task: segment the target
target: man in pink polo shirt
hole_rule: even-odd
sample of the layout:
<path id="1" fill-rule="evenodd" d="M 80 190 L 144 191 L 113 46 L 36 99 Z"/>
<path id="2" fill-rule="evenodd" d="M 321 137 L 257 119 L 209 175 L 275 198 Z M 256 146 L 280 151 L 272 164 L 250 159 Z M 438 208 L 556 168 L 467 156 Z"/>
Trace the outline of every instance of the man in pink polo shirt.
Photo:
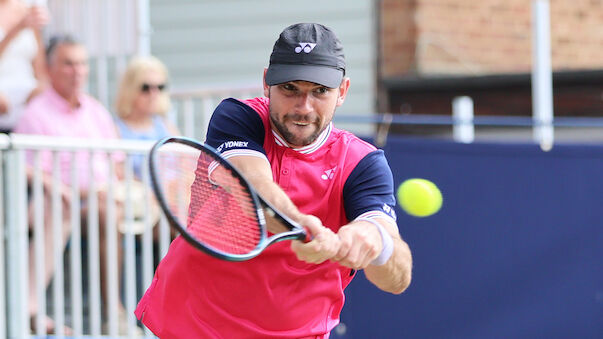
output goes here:
<path id="1" fill-rule="evenodd" d="M 44 135 L 49 136 L 97 139 L 118 139 L 117 133 L 111 115 L 99 102 L 83 91 L 87 81 L 89 72 L 88 55 L 85 47 L 69 36 L 58 36 L 50 40 L 46 54 L 51 86 L 29 103 L 14 130 L 15 133 Z M 77 171 L 82 200 L 81 220 L 87 222 L 87 202 L 90 182 L 94 180 L 96 188 L 101 187 L 109 181 L 108 155 L 104 154 L 92 154 L 81 151 L 76 153 L 72 163 L 71 154 L 65 152 L 59 154 L 61 180 L 66 186 L 71 184 L 71 167 L 75 166 Z M 107 213 L 106 194 L 100 190 L 97 195 L 98 206 L 99 244 L 101 267 L 101 285 L 102 295 L 106 300 L 106 271 L 107 263 L 105 226 Z M 50 182 L 49 174 L 54 166 L 50 152 L 41 152 L 41 163 L 45 182 Z M 63 212 L 65 237 L 70 233 L 69 213 L 67 203 L 68 199 L 64 200 Z M 30 311 L 33 316 L 37 311 L 37 306 L 34 289 L 30 289 Z M 125 309 L 119 301 L 120 313 L 124 315 L 120 320 L 120 331 L 127 334 L 127 328 L 121 328 L 125 326 Z M 45 246 L 46 260 L 52 260 L 52 238 L 48 237 L 49 243 Z M 46 262 L 46 283 L 52 278 L 52 263 Z M 122 246 L 117 246 L 118 267 L 121 267 L 122 256 Z M 114 158 L 118 175 L 123 156 Z M 49 185 L 45 191 L 45 199 L 49 205 L 51 191 Z M 121 205 L 117 204 L 116 213 L 118 220 L 123 214 Z M 83 225 L 82 231 L 85 235 L 88 228 Z M 118 231 L 118 245 L 121 241 L 121 235 Z M 90 177 L 90 167 L 93 171 L 93 177 Z M 30 274 L 35 273 L 32 266 Z M 27 159 L 31 165 L 33 159 Z M 49 229 L 45 234 L 52 234 Z"/>
<path id="2" fill-rule="evenodd" d="M 351 81 L 345 77 L 345 61 L 341 43 L 331 30 L 321 24 L 296 24 L 286 28 L 275 43 L 268 68 L 264 72 L 264 98 L 244 100 L 226 99 L 216 108 L 210 121 L 206 141 L 237 167 L 264 198 L 291 218 L 310 230 L 314 239 L 307 243 L 287 241 L 274 244 L 253 260 L 235 263 L 222 261 L 195 249 L 179 236 L 174 240 L 167 255 L 159 265 L 154 280 L 137 307 L 136 316 L 161 339 L 180 338 L 326 338 L 337 324 L 344 301 L 344 290 L 359 269 L 363 269 L 367 278 L 380 289 L 395 294 L 403 292 L 410 283 L 412 260 L 410 250 L 399 234 L 394 215 L 393 176 L 383 152 L 346 131 L 335 128 L 331 121 L 336 108 L 344 103 Z M 280 226 L 268 225 L 271 234 L 285 231 Z"/>

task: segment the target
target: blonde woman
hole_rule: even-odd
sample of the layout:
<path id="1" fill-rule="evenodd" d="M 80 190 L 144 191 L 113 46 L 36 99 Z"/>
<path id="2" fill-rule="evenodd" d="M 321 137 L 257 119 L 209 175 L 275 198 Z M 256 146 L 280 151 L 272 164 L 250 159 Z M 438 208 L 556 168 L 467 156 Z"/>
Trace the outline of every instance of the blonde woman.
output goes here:
<path id="1" fill-rule="evenodd" d="M 167 89 L 169 76 L 167 68 L 158 58 L 151 56 L 139 56 L 131 60 L 122 76 L 116 99 L 116 124 L 119 135 L 122 139 L 145 140 L 155 141 L 167 136 L 180 134 L 178 129 L 166 119 L 165 115 L 169 111 L 171 103 Z M 136 155 L 131 158 L 134 173 L 136 180 L 130 188 L 130 193 L 134 202 L 143 202 L 145 186 L 141 183 L 143 170 L 146 165 L 142 155 Z M 145 226 L 144 221 L 145 205 L 134 203 L 133 208 L 134 222 L 129 224 L 123 223 L 119 225 L 122 232 L 130 232 L 137 234 L 144 232 Z M 151 208 L 149 218 L 151 225 L 155 226 L 159 216 L 159 208 Z M 125 199 L 125 187 L 117 187 L 115 197 Z"/>
<path id="2" fill-rule="evenodd" d="M 147 140 L 157 140 L 166 136 L 179 134 L 178 129 L 165 119 L 165 115 L 170 108 L 170 98 L 167 90 L 168 80 L 168 72 L 166 67 L 158 58 L 151 56 L 137 57 L 131 60 L 122 77 L 116 99 L 116 110 L 117 116 L 116 123 L 120 136 L 124 139 Z M 143 161 L 142 157 L 133 157 L 132 162 L 135 175 L 139 180 L 142 176 Z"/>

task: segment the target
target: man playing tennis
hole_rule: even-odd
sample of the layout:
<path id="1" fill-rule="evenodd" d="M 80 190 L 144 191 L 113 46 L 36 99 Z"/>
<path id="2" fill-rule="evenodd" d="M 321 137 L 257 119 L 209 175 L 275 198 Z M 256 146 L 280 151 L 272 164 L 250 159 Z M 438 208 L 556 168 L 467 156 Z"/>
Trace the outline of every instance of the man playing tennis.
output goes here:
<path id="1" fill-rule="evenodd" d="M 244 100 L 226 99 L 216 108 L 209 125 L 206 143 L 215 148 L 239 170 L 263 197 L 279 210 L 310 230 L 313 238 L 310 242 L 286 241 L 272 245 L 256 258 L 243 262 L 228 262 L 217 259 L 194 248 L 180 237 L 174 240 L 167 255 L 159 265 L 154 280 L 138 305 L 136 316 L 160 338 L 328 338 L 330 332 L 339 322 L 339 315 L 344 303 L 344 290 L 358 269 L 364 269 L 366 277 L 381 290 L 398 294 L 410 285 L 412 261 L 410 250 L 399 234 L 395 221 L 392 173 L 382 151 L 347 132 L 333 127 L 332 120 L 335 111 L 344 101 L 351 81 L 345 77 L 345 61 L 341 43 L 331 30 L 319 24 L 296 24 L 286 28 L 275 43 L 269 66 L 264 72 L 264 98 Z M 275 223 L 268 223 L 269 232 L 276 233 L 285 231 Z"/>

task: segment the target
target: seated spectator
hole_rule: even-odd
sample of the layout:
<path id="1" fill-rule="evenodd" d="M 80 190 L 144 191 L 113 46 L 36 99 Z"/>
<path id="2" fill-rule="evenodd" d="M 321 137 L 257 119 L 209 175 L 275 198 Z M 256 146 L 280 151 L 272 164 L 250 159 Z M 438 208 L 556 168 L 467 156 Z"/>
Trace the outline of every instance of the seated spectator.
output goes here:
<path id="1" fill-rule="evenodd" d="M 166 66 L 158 59 L 152 56 L 136 57 L 131 60 L 122 76 L 116 98 L 116 123 L 120 137 L 124 139 L 143 140 L 155 141 L 167 136 L 179 134 L 179 130 L 164 117 L 170 108 L 170 98 L 167 91 L 168 73 Z M 145 224 L 141 221 L 145 210 L 144 206 L 134 206 L 133 210 L 138 212 L 129 230 L 135 233 L 143 233 Z M 135 155 L 131 157 L 134 174 L 139 183 L 143 179 L 142 169 L 146 164 L 142 155 Z M 150 209 L 149 219 L 153 227 L 159 219 L 159 207 L 155 206 Z M 130 187 L 134 193 L 139 192 L 138 196 L 142 197 L 144 188 L 141 184 Z M 144 204 L 144 199 L 136 199 L 139 203 Z"/>
<path id="2" fill-rule="evenodd" d="M 44 51 L 40 29 L 48 23 L 49 17 L 47 9 L 41 6 L 28 6 L 21 0 L 0 0 L 0 132 L 7 133 L 11 131 L 22 112 L 27 102 L 45 87 L 47 79 L 44 62 Z"/>
<path id="3" fill-rule="evenodd" d="M 89 74 L 88 56 L 86 48 L 69 35 L 51 38 L 46 54 L 50 86 L 28 104 L 14 131 L 20 133 L 62 137 L 101 139 L 114 139 L 118 137 L 111 115 L 99 102 L 83 91 Z M 120 162 L 124 159 L 110 158 L 103 154 L 91 154 L 87 152 L 76 152 L 74 158 L 79 180 L 82 203 L 82 234 L 86 235 L 87 231 L 86 223 L 88 210 L 87 201 L 90 197 L 89 186 L 93 179 L 97 188 L 111 180 L 108 171 L 108 161 Z M 106 306 L 107 303 L 107 259 L 106 246 L 107 204 L 106 193 L 100 190 L 97 194 L 98 208 L 99 244 L 101 267 L 101 293 Z M 70 184 L 71 163 L 68 154 L 59 154 L 61 180 L 66 187 Z M 121 335 L 127 333 L 126 310 L 119 300 L 119 330 Z M 50 173 L 52 168 L 52 159 L 48 151 L 41 155 L 42 170 L 46 173 Z M 118 286 L 121 280 L 121 264 L 123 256 L 122 246 L 117 245 L 117 265 L 119 273 Z M 117 221 L 123 219 L 123 208 L 118 203 L 116 210 Z M 94 176 L 89 176 L 89 163 L 92 163 Z M 33 316 L 37 310 L 35 301 L 30 311 Z M 117 244 L 121 243 L 122 236 L 118 233 Z M 120 167 L 117 163 L 117 177 L 121 176 L 119 172 Z M 64 213 L 62 218 L 69 218 L 69 213 Z"/>

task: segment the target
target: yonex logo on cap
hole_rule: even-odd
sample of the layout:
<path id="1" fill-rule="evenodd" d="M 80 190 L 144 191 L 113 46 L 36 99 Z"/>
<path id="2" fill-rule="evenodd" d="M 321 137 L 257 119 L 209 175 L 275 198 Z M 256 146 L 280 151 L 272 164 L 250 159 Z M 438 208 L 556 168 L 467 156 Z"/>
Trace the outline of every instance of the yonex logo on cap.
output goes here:
<path id="1" fill-rule="evenodd" d="M 298 47 L 295 48 L 295 52 L 297 53 L 301 53 L 302 51 L 306 53 L 310 53 L 314 48 L 316 45 L 316 43 L 302 42 L 300 42 Z"/>
<path id="2" fill-rule="evenodd" d="M 341 43 L 334 33 L 328 28 L 316 23 L 298 23 L 285 28 L 274 45 L 269 64 L 265 77 L 266 84 L 272 86 L 292 81 L 306 81 L 316 83 L 329 88 L 338 88 L 341 84 L 345 71 L 345 59 Z"/>

